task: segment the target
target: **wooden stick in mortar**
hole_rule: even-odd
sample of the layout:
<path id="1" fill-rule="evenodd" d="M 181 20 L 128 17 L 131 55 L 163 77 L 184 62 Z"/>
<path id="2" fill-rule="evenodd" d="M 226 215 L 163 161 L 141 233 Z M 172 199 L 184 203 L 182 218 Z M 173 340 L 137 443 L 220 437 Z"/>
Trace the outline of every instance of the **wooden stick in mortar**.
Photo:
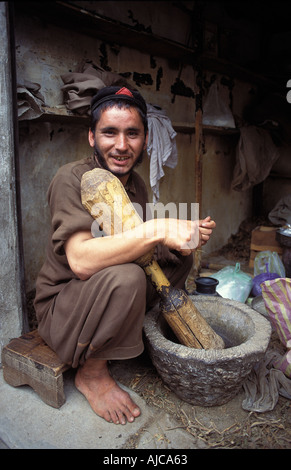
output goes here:
<path id="1" fill-rule="evenodd" d="M 170 283 L 157 262 L 153 259 L 154 249 L 134 261 L 142 267 L 156 289 L 161 299 L 160 306 L 161 312 L 176 336 L 183 345 L 190 347 L 202 349 L 224 349 L 224 343 L 221 337 L 217 335 L 203 317 L 183 290 L 174 288 Z M 94 219 L 101 221 L 101 228 L 106 235 L 112 235 L 130 230 L 140 225 L 142 221 L 130 200 L 121 182 L 111 172 L 101 169 L 94 169 L 83 174 L 81 185 L 81 193 L 82 203 Z"/>

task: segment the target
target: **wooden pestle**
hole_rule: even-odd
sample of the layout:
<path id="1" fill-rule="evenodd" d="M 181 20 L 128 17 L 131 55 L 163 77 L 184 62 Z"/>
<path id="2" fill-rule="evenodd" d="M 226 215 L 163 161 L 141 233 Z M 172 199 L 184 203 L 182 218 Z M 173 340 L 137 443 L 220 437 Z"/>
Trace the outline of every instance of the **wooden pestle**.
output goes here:
<path id="1" fill-rule="evenodd" d="M 157 262 L 153 259 L 154 249 L 134 261 L 142 267 L 156 289 L 161 299 L 160 310 L 169 325 L 181 343 L 189 347 L 204 349 L 224 349 L 224 343 L 221 337 L 216 334 L 197 309 L 183 290 L 174 288 L 170 283 Z M 101 169 L 94 169 L 83 174 L 81 185 L 81 197 L 83 205 L 95 220 L 99 219 L 99 225 L 105 235 L 113 235 L 130 230 L 143 223 L 128 196 L 121 182 L 111 172 Z"/>

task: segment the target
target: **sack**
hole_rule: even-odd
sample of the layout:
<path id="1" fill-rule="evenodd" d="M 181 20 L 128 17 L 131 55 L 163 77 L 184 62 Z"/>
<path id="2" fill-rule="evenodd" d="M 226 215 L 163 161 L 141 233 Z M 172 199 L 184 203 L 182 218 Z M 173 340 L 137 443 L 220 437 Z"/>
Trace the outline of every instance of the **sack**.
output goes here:
<path id="1" fill-rule="evenodd" d="M 286 353 L 274 366 L 283 372 L 287 377 L 291 378 L 291 279 L 287 278 L 281 278 L 267 281 L 261 284 L 263 300 L 271 322 L 277 332 L 280 340 L 287 349 Z"/>
<path id="2" fill-rule="evenodd" d="M 240 270 L 240 263 L 236 263 L 236 266 L 228 266 L 218 271 L 215 275 L 211 276 L 219 281 L 216 291 L 221 296 L 232 300 L 236 300 L 244 303 L 247 299 L 250 293 L 252 286 L 252 277 L 245 273 Z"/>
<path id="3" fill-rule="evenodd" d="M 277 252 L 266 251 L 262 251 L 256 255 L 254 262 L 254 277 L 260 274 L 269 272 L 270 273 L 276 273 L 280 277 L 284 278 L 286 275 L 284 266 Z"/>

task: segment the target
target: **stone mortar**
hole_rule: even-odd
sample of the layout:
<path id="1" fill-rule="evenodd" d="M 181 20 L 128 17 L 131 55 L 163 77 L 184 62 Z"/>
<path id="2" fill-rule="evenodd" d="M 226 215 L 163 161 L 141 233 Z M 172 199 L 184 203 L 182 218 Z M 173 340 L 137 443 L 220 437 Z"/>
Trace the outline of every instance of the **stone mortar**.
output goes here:
<path id="1" fill-rule="evenodd" d="M 144 329 L 146 344 L 153 363 L 165 384 L 181 399 L 193 405 L 206 406 L 222 405 L 232 399 L 240 390 L 242 384 L 256 363 L 262 359 L 267 349 L 271 334 L 271 326 L 269 321 L 245 304 L 227 299 L 209 296 L 190 296 L 190 298 L 213 329 L 225 339 L 226 348 L 222 350 L 207 350 L 190 348 L 179 344 L 160 312 L 157 306 L 147 313 L 145 318 Z"/>

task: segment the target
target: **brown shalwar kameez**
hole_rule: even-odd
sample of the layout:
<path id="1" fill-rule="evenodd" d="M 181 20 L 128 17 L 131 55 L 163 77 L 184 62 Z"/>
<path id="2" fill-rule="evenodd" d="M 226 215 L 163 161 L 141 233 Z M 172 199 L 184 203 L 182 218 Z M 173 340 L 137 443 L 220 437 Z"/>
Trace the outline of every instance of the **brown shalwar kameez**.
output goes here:
<path id="1" fill-rule="evenodd" d="M 82 174 L 99 166 L 93 157 L 64 165 L 57 173 L 48 189 L 48 201 L 51 212 L 52 228 L 51 238 L 48 243 L 46 260 L 39 274 L 36 284 L 35 308 L 38 321 L 38 329 L 41 336 L 63 361 L 76 368 L 92 355 L 97 358 L 111 360 L 135 357 L 143 352 L 142 329 L 145 311 L 158 300 L 154 288 L 146 278 L 143 269 L 134 263 L 129 263 L 106 268 L 91 276 L 88 280 L 82 281 L 70 270 L 64 249 L 64 242 L 76 231 L 91 230 L 93 219 L 81 204 L 80 185 Z M 192 263 L 192 257 L 177 257 L 160 245 L 157 252 L 165 273 L 173 284 L 179 287 L 183 287 Z M 131 201 L 140 204 L 146 217 L 147 191 L 142 178 L 133 170 L 125 188 Z"/>

